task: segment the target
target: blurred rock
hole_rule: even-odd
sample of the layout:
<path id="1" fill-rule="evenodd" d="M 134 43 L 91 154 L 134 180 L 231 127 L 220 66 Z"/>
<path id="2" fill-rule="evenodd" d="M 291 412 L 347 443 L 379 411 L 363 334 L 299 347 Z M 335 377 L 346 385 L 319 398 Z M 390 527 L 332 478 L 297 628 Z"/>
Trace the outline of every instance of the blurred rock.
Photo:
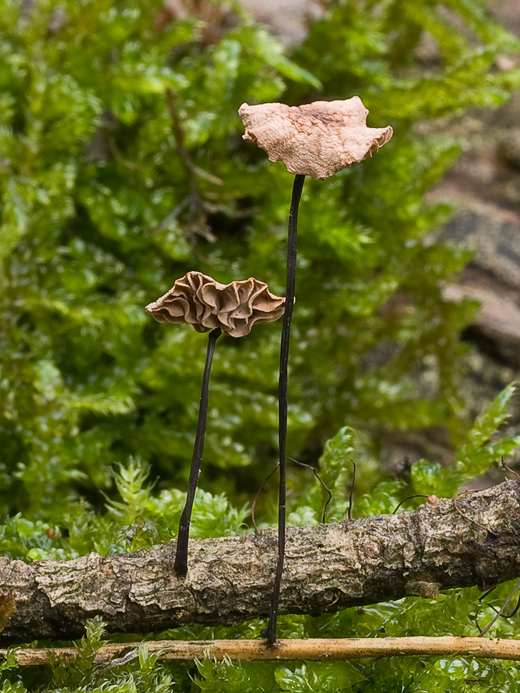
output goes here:
<path id="1" fill-rule="evenodd" d="M 312 22 L 320 18 L 329 2 L 328 0 L 239 0 L 241 4 L 249 11 L 256 21 L 269 25 L 272 32 L 287 46 L 291 47 L 299 44 L 306 38 L 309 32 L 309 27 Z"/>
<path id="2" fill-rule="evenodd" d="M 512 168 L 520 172 L 520 126 L 519 128 L 512 130 L 504 137 L 499 146 L 499 153 L 505 162 Z"/>

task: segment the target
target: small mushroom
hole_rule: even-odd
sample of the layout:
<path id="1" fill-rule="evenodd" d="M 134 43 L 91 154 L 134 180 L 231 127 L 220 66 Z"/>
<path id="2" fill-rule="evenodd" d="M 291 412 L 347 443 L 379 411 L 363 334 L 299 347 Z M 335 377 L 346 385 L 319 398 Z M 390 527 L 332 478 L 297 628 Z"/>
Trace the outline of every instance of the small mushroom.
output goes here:
<path id="1" fill-rule="evenodd" d="M 238 338 L 249 334 L 254 324 L 276 321 L 285 311 L 285 299 L 272 294 L 265 283 L 253 278 L 224 285 L 199 272 L 192 271 L 176 281 L 171 289 L 156 301 L 146 306 L 146 310 L 159 322 L 176 324 L 185 322 L 191 324 L 197 332 L 206 332 L 218 328 L 230 336 Z"/>
<path id="2" fill-rule="evenodd" d="M 276 642 L 276 627 L 284 559 L 286 512 L 286 465 L 288 364 L 290 340 L 290 328 L 295 292 L 297 253 L 297 224 L 299 204 L 306 175 L 322 180 L 344 168 L 369 157 L 392 138 L 393 131 L 390 126 L 378 129 L 368 128 L 366 124 L 367 111 L 358 95 L 348 99 L 328 102 L 320 101 L 298 107 L 291 107 L 277 102 L 251 106 L 244 104 L 238 109 L 245 128 L 244 139 L 256 143 L 267 152 L 270 162 L 282 160 L 288 171 L 295 174 L 289 217 L 287 255 L 286 309 L 284 315 L 280 352 L 279 397 L 279 466 L 280 474 L 278 528 L 278 556 L 268 625 L 264 632 L 269 646 Z"/>
<path id="3" fill-rule="evenodd" d="M 180 576 L 185 576 L 188 568 L 187 560 L 190 522 L 202 459 L 208 410 L 210 373 L 217 339 L 223 331 L 234 338 L 248 335 L 255 323 L 273 322 L 284 313 L 285 299 L 271 294 L 265 283 L 253 278 L 224 285 L 199 272 L 188 272 L 185 276 L 175 282 L 172 288 L 156 301 L 147 305 L 146 309 L 158 322 L 177 324 L 185 322 L 191 324 L 197 332 L 209 332 L 199 409 L 197 430 L 190 472 L 186 502 L 180 520 L 174 570 Z"/>
<path id="4" fill-rule="evenodd" d="M 358 95 L 346 100 L 319 101 L 297 107 L 292 107 L 279 103 L 270 103 L 251 106 L 244 104 L 238 109 L 246 131 L 243 139 L 255 142 L 267 152 L 270 162 L 283 161 L 288 171 L 298 175 L 308 175 L 317 179 L 324 179 L 344 168 L 369 157 L 392 138 L 392 127 L 370 128 L 366 126 L 367 111 Z"/>

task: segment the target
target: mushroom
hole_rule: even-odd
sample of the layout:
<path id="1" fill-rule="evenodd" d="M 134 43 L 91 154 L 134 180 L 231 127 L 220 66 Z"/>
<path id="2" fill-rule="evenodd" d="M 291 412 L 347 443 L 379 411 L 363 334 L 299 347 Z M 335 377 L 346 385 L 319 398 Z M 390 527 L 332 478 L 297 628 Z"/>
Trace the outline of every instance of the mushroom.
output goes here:
<path id="1" fill-rule="evenodd" d="M 286 299 L 273 295 L 265 283 L 253 278 L 224 285 L 199 272 L 189 272 L 183 277 L 175 281 L 174 286 L 158 300 L 147 305 L 146 310 L 160 323 L 189 323 L 198 333 L 209 332 L 199 409 L 198 423 L 190 472 L 186 502 L 180 520 L 174 570 L 180 576 L 185 576 L 188 568 L 187 561 L 190 522 L 201 464 L 204 444 L 208 406 L 209 382 L 216 342 L 222 332 L 236 338 L 248 335 L 254 324 L 276 321 L 284 312 Z"/>
<path id="2" fill-rule="evenodd" d="M 320 101 L 296 107 L 278 103 L 271 103 L 252 106 L 244 103 L 239 110 L 245 129 L 244 139 L 256 143 L 267 152 L 270 162 L 282 160 L 288 171 L 295 174 L 289 218 L 287 260 L 286 306 L 283 322 L 280 355 L 279 400 L 279 466 L 280 474 L 278 532 L 278 557 L 268 625 L 264 632 L 269 645 L 276 643 L 276 628 L 285 546 L 286 502 L 286 459 L 288 366 L 290 330 L 295 292 L 297 249 L 297 221 L 299 204 L 306 174 L 317 179 L 324 179 L 344 168 L 369 157 L 392 138 L 393 131 L 390 126 L 378 129 L 366 127 L 367 110 L 358 95 L 346 100 Z"/>
<path id="3" fill-rule="evenodd" d="M 159 322 L 177 324 L 185 322 L 191 324 L 197 332 L 205 332 L 219 328 L 228 335 L 234 337 L 241 337 L 249 334 L 254 324 L 276 321 L 284 312 L 285 299 L 274 295 L 268 289 L 267 284 L 252 277 L 243 281 L 235 281 L 225 285 L 199 272 L 192 271 L 176 281 L 171 289 L 156 301 L 146 306 L 146 310 Z"/>
<path id="4" fill-rule="evenodd" d="M 244 104 L 238 109 L 246 131 L 243 139 L 255 142 L 267 152 L 270 162 L 282 161 L 289 172 L 298 175 L 308 175 L 317 179 L 324 179 L 346 167 L 370 157 L 392 138 L 393 131 L 390 126 L 383 128 L 370 128 L 366 126 L 367 111 L 358 95 L 346 100 L 319 101 L 297 107 L 292 107 L 279 103 L 270 103 L 251 106 Z"/>

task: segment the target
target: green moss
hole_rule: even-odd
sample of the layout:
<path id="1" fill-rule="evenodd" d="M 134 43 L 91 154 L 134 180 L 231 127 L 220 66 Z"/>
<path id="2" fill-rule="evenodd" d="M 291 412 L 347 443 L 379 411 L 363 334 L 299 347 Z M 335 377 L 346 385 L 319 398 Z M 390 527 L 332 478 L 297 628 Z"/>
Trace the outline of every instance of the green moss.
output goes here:
<path id="1" fill-rule="evenodd" d="M 292 180 L 281 164 L 270 165 L 263 153 L 241 141 L 240 103 L 283 99 L 291 103 L 360 95 L 371 110 L 371 126 L 393 125 L 395 137 L 378 156 L 325 181 L 307 181 L 301 209 L 299 269 L 290 384 L 289 455 L 314 461 L 321 455 L 321 474 L 334 493 L 327 519 L 340 519 L 346 513 L 353 461 L 358 467 L 355 513 L 389 512 L 411 492 L 450 493 L 519 444 L 516 437 L 495 440 L 512 390 L 505 391 L 471 428 L 461 390 L 459 334 L 475 310 L 471 304 L 454 305 L 443 300 L 438 282 L 454 275 L 470 258 L 467 250 L 421 241 L 447 221 L 451 208 L 424 195 L 454 162 L 460 148 L 457 143 L 416 135 L 414 123 L 503 103 L 520 80 L 520 73 L 493 70 L 496 55 L 519 49 L 516 41 L 492 19 L 485 2 L 449 1 L 449 5 L 467 29 L 462 32 L 436 0 L 334 2 L 293 57 L 241 11 L 234 27 L 218 28 L 211 41 L 201 20 L 193 16 L 158 27 L 159 0 L 3 1 L 0 6 L 0 450 L 1 545 L 4 555 L 31 560 L 133 550 L 169 540 L 176 530 L 195 430 L 205 339 L 187 327 L 157 326 L 142 309 L 189 269 L 202 270 L 224 282 L 256 275 L 280 293 L 284 287 L 286 222 Z M 158 664 L 143 648 L 137 660 L 103 672 L 91 664 L 102 634 L 99 623 L 90 627 L 79 668 L 59 664 L 36 671 L 3 665 L 2 691 L 139 691 L 234 690 L 413 691 L 517 690 L 517 669 L 504 663 L 421 659 L 329 664 Z M 247 531 L 249 503 L 276 456 L 279 326 L 273 323 L 242 340 L 223 339 L 217 348 L 202 478 L 193 516 L 193 535 L 212 536 Z M 476 591 L 456 589 L 433 602 L 412 599 L 319 618 L 283 618 L 280 632 L 287 637 L 475 632 Z M 378 442 L 384 431 L 434 427 L 445 428 L 459 454 L 455 467 L 448 472 L 433 461 L 416 463 L 409 483 L 388 478 L 381 465 Z M 326 495 L 308 469 L 290 468 L 289 510 L 294 524 L 318 522 Z M 195 168 L 196 196 L 178 151 L 165 98 L 165 89 L 172 88 L 188 153 Z M 228 629 L 180 629 L 169 637 L 258 636 L 261 622 Z M 428 32 L 440 51 L 435 65 L 421 65 L 416 48 Z M 275 522 L 274 488 L 267 490 L 256 508 L 259 523 Z M 427 394 L 411 375 L 426 364 L 436 376 Z M 493 634 L 514 635 L 515 620 L 497 622 Z M 493 598 L 498 604 L 509 588 L 504 585 Z"/>

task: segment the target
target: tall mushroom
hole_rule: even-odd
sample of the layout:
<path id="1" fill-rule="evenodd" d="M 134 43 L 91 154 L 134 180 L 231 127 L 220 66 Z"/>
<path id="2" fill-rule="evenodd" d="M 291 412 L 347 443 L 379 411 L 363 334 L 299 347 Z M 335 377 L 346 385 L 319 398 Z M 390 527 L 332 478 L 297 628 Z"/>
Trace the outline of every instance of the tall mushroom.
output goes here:
<path id="1" fill-rule="evenodd" d="M 252 106 L 244 103 L 239 110 L 245 129 L 244 139 L 256 143 L 267 152 L 270 162 L 282 161 L 289 172 L 295 174 L 289 218 L 287 257 L 286 306 L 282 331 L 280 355 L 279 396 L 279 464 L 280 474 L 278 536 L 278 558 L 268 626 L 265 632 L 268 644 L 274 644 L 276 640 L 276 626 L 285 547 L 286 503 L 286 463 L 288 360 L 289 355 L 290 329 L 294 300 L 297 251 L 297 221 L 299 204 L 306 174 L 317 179 L 324 179 L 346 167 L 370 157 L 392 138 L 393 131 L 390 126 L 383 128 L 367 128 L 366 123 L 367 111 L 358 95 L 346 100 L 319 101 L 297 107 L 291 107 L 277 102 Z"/>
<path id="2" fill-rule="evenodd" d="M 160 323 L 189 323 L 200 333 L 209 332 L 199 409 L 197 430 L 190 472 L 186 502 L 181 516 L 174 567 L 176 573 L 180 576 L 185 576 L 188 568 L 187 559 L 190 522 L 197 484 L 201 466 L 207 418 L 210 374 L 216 342 L 222 332 L 236 338 L 248 335 L 254 324 L 276 321 L 285 311 L 285 299 L 271 294 L 266 284 L 253 278 L 224 285 L 201 273 L 192 271 L 176 281 L 171 289 L 156 301 L 146 306 L 146 310 Z"/>

